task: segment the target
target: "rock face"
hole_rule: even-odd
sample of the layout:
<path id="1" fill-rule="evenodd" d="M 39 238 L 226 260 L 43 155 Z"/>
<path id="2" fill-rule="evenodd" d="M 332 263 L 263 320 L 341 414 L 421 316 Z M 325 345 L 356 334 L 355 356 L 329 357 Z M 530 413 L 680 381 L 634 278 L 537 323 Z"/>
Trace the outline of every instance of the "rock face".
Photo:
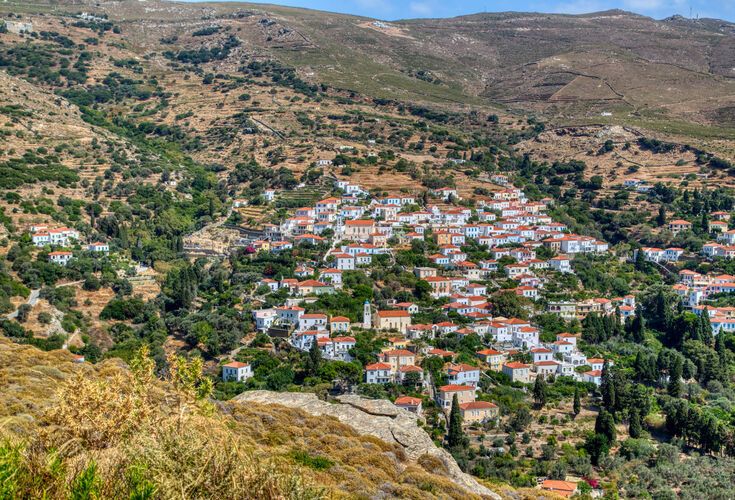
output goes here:
<path id="1" fill-rule="evenodd" d="M 354 428 L 358 433 L 373 436 L 389 443 L 396 443 L 402 446 L 408 458 L 414 462 L 424 455 L 428 455 L 438 458 L 446 468 L 448 477 L 457 484 L 478 495 L 499 500 L 500 496 L 479 483 L 471 476 L 463 472 L 449 453 L 445 450 L 436 447 L 427 433 L 417 425 L 417 417 L 408 411 L 398 408 L 388 401 L 364 399 L 358 396 L 345 395 L 337 398 L 337 404 L 319 400 L 315 394 L 303 393 L 283 393 L 268 391 L 250 391 L 237 396 L 233 401 L 240 403 L 254 402 L 280 405 L 298 409 L 316 416 L 333 416 L 341 422 Z"/>

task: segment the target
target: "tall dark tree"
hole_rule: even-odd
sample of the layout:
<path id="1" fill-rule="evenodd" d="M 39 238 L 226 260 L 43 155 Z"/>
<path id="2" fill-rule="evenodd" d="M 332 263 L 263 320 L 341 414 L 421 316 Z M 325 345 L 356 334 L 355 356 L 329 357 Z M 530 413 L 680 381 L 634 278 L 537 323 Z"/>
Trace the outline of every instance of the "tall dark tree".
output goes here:
<path id="1" fill-rule="evenodd" d="M 664 205 L 660 205 L 658 213 L 656 220 L 657 225 L 660 227 L 665 225 L 666 223 L 666 209 Z"/>
<path id="2" fill-rule="evenodd" d="M 576 385 L 575 387 L 573 403 L 573 413 L 575 418 L 578 416 L 581 411 L 581 402 L 580 398 L 579 389 Z"/>
<path id="3" fill-rule="evenodd" d="M 717 353 L 720 362 L 723 366 L 727 367 L 729 366 L 731 357 L 729 349 L 727 347 L 725 337 L 726 336 L 724 332 L 720 332 L 716 337 L 715 342 L 715 352 Z"/>
<path id="4" fill-rule="evenodd" d="M 310 347 L 307 360 L 306 365 L 307 370 L 310 376 L 316 376 L 320 367 L 322 363 L 322 354 L 317 341 L 315 338 Z"/>
<path id="5" fill-rule="evenodd" d="M 632 409 L 629 416 L 629 434 L 631 438 L 639 438 L 642 433 L 641 418 L 640 414 L 637 409 Z"/>
<path id="6" fill-rule="evenodd" d="M 702 312 L 700 316 L 700 329 L 701 339 L 706 345 L 711 346 L 713 345 L 714 341 L 710 319 L 710 317 L 706 307 L 705 307 Z"/>
<path id="7" fill-rule="evenodd" d="M 447 438 L 447 443 L 449 448 L 452 448 L 464 445 L 466 440 L 462 427 L 462 418 L 457 395 L 453 396 L 452 406 L 449 418 L 449 426 Z"/>
<path id="8" fill-rule="evenodd" d="M 657 330 L 665 332 L 669 330 L 673 322 L 673 311 L 670 305 L 672 305 L 663 289 L 659 289 L 653 299 L 652 307 L 649 313 L 651 320 L 650 322 L 652 327 Z"/>
<path id="9" fill-rule="evenodd" d="M 681 382 L 683 370 L 683 358 L 680 354 L 674 357 L 669 373 L 669 380 L 667 388 L 667 391 L 670 396 L 678 398 L 681 394 L 682 388 Z"/>
<path id="10" fill-rule="evenodd" d="M 584 443 L 584 447 L 590 457 L 591 463 L 597 467 L 600 463 L 600 459 L 608 454 L 610 447 L 609 441 L 605 435 L 597 433 L 590 433 Z"/>
<path id="11" fill-rule="evenodd" d="M 656 356 L 648 355 L 642 350 L 637 353 L 633 364 L 633 368 L 636 380 L 644 384 L 652 385 L 657 381 L 658 377 L 656 367 Z"/>
<path id="12" fill-rule="evenodd" d="M 545 405 L 547 400 L 547 385 L 545 380 L 543 376 L 538 375 L 536 378 L 533 389 L 533 394 L 534 400 L 538 407 L 542 409 Z"/>
<path id="13" fill-rule="evenodd" d="M 600 391 L 602 395 L 603 405 L 609 412 L 614 412 L 617 404 L 616 392 L 616 388 L 610 371 L 609 362 L 606 360 L 603 366 L 601 377 Z"/>
<path id="14" fill-rule="evenodd" d="M 644 257 L 642 250 L 638 249 L 635 254 L 635 259 L 634 266 L 636 270 L 642 272 L 646 270 L 648 266 L 648 264 Z"/>
<path id="15" fill-rule="evenodd" d="M 605 410 L 601 410 L 596 419 L 595 424 L 595 433 L 604 435 L 608 440 L 609 443 L 614 443 L 616 438 L 616 430 L 614 417 L 611 413 Z"/>
<path id="16" fill-rule="evenodd" d="M 708 216 L 706 211 L 704 211 L 701 216 L 699 224 L 701 232 L 702 233 L 708 233 L 709 231 L 709 221 Z"/>
<path id="17" fill-rule="evenodd" d="M 171 309 L 185 309 L 190 307 L 197 294 L 198 282 L 198 277 L 195 270 L 192 266 L 188 265 L 171 271 L 167 274 L 164 289 L 165 287 Z"/>
<path id="18" fill-rule="evenodd" d="M 644 339 L 644 320 L 643 311 L 640 304 L 636 306 L 635 316 L 631 320 L 629 324 L 629 334 L 632 341 L 638 343 L 642 343 Z"/>

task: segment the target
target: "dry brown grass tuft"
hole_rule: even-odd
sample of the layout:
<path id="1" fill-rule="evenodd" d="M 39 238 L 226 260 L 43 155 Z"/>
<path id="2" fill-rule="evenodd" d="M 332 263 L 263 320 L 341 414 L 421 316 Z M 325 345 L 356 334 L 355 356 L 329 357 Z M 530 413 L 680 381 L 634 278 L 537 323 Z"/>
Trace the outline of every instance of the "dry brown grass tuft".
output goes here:
<path id="1" fill-rule="evenodd" d="M 210 387 L 202 375 L 201 363 L 172 358 L 166 381 L 155 378 L 151 359 L 140 356 L 129 369 L 119 362 L 106 362 L 96 366 L 72 364 L 68 353 L 43 353 L 33 348 L 11 344 L 0 337 L 0 363 L 11 356 L 15 362 L 0 364 L 0 392 L 4 404 L 13 398 L 13 406 L 0 406 L 0 415 L 12 418 L 12 430 L 0 427 L 0 498 L 224 498 L 252 499 L 289 498 L 474 498 L 444 476 L 445 469 L 428 458 L 417 464 L 407 460 L 401 447 L 370 436 L 360 436 L 354 429 L 331 418 L 311 416 L 299 410 L 259 404 L 244 405 L 228 403 L 215 406 L 206 400 Z"/>

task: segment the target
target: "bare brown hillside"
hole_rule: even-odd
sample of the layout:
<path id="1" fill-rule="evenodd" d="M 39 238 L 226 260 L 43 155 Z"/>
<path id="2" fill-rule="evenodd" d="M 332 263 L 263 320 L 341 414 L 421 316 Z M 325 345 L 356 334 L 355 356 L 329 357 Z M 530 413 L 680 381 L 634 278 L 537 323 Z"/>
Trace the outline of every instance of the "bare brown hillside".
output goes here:
<path id="1" fill-rule="evenodd" d="M 735 37 L 733 24 L 713 19 L 691 20 L 680 17 L 657 20 L 622 11 L 610 11 L 578 16 L 525 13 L 480 14 L 449 19 L 411 20 L 377 24 L 366 18 L 268 5 L 239 3 L 111 2 L 80 1 L 49 5 L 37 4 L 32 9 L 77 12 L 83 9 L 106 14 L 123 25 L 141 51 L 161 49 L 160 40 L 177 38 L 171 45 L 175 47 L 208 41 L 191 39 L 191 31 L 214 24 L 246 41 L 241 51 L 254 55 L 274 56 L 298 68 L 302 77 L 381 97 L 411 99 L 453 105 L 499 105 L 546 113 L 563 122 L 570 118 L 593 120 L 608 112 L 614 120 L 635 122 L 664 131 L 668 118 L 670 130 L 692 121 L 712 127 L 699 133 L 716 135 L 733 126 L 732 110 L 735 105 Z M 13 1 L 1 7 L 12 10 Z"/>

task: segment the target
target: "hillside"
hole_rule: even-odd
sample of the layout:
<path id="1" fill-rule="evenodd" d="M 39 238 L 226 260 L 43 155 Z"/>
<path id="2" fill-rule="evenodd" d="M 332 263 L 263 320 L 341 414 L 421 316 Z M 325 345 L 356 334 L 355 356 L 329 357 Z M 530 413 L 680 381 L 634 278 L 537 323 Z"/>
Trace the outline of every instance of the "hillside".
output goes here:
<path id="1" fill-rule="evenodd" d="M 217 497 L 222 498 L 340 498 L 383 495 L 406 498 L 478 498 L 452 482 L 444 466 L 431 456 L 407 458 L 401 446 L 362 435 L 331 417 L 313 417 L 302 411 L 272 404 L 223 404 L 216 407 L 195 400 L 175 377 L 160 383 L 140 367 L 131 373 L 126 366 L 115 360 L 95 365 L 73 363 L 70 354 L 59 351 L 45 353 L 32 347 L 15 345 L 0 335 L 0 387 L 2 391 L 0 442 L 0 492 L 5 499 L 40 495 L 41 491 L 53 498 L 71 498 L 84 493 L 103 498 L 137 495 L 141 498 Z"/>
<path id="2" fill-rule="evenodd" d="M 446 19 L 410 20 L 379 24 L 364 18 L 305 10 L 245 3 L 199 4 L 140 2 L 64 2 L 47 7 L 34 5 L 33 10 L 55 9 L 75 12 L 83 8 L 105 14 L 124 25 L 142 50 L 160 49 L 160 40 L 178 36 L 174 48 L 190 42 L 185 32 L 215 24 L 232 30 L 245 41 L 244 53 L 275 57 L 297 68 L 301 77 L 379 97 L 418 100 L 448 105 L 503 106 L 548 114 L 562 124 L 585 122 L 626 122 L 668 133 L 690 131 L 685 124 L 693 122 L 708 126 L 698 134 L 731 137 L 733 103 L 735 96 L 734 25 L 711 19 L 691 20 L 675 17 L 659 21 L 622 11 L 610 11 L 578 16 L 525 13 L 483 14 Z M 13 1 L 2 8 L 13 9 Z"/>

